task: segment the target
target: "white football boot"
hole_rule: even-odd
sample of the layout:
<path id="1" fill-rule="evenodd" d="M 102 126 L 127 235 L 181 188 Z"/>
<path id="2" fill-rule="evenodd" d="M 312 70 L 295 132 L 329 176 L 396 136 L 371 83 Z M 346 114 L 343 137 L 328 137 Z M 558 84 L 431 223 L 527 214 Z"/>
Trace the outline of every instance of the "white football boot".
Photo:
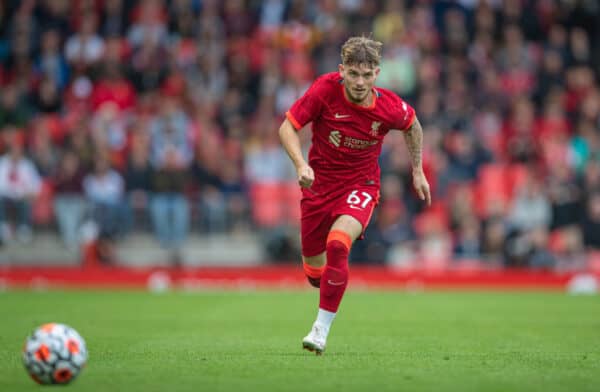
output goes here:
<path id="1" fill-rule="evenodd" d="M 313 352 L 317 355 L 321 355 L 325 350 L 326 342 L 328 331 L 322 326 L 315 323 L 307 336 L 303 338 L 302 344 L 304 349 Z"/>

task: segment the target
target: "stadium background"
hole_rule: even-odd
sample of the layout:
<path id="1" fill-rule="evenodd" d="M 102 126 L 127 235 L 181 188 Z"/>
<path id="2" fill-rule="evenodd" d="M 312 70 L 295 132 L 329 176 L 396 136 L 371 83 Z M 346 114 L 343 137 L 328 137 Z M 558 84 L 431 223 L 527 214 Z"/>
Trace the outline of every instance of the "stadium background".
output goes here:
<path id="1" fill-rule="evenodd" d="M 0 151 L 1 261 L 8 266 L 47 264 L 120 265 L 124 264 L 227 265 L 298 261 L 298 193 L 294 171 L 278 141 L 277 130 L 284 113 L 318 75 L 337 69 L 340 46 L 350 35 L 370 34 L 385 44 L 379 85 L 393 90 L 415 107 L 425 132 L 424 166 L 433 190 L 433 207 L 425 210 L 412 193 L 409 165 L 402 137 L 389 135 L 382 153 L 382 198 L 364 241 L 355 244 L 351 263 L 382 264 L 406 268 L 443 269 L 466 265 L 475 269 L 518 267 L 556 271 L 598 270 L 600 239 L 600 47 L 600 6 L 595 0 L 381 1 L 352 0 L 288 1 L 115 0 L 28 0 L 3 2 L 0 11 Z M 20 156 L 34 167 L 12 165 L 7 156 Z M 300 132 L 308 149 L 310 129 Z"/>

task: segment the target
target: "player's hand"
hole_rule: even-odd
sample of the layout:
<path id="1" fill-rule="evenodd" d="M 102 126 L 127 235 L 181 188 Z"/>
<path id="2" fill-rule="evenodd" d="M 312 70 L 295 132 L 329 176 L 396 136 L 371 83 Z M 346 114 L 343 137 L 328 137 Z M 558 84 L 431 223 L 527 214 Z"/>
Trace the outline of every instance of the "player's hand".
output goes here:
<path id="1" fill-rule="evenodd" d="M 298 180 L 299 185 L 304 188 L 309 188 L 312 184 L 314 181 L 314 173 L 313 169 L 309 166 L 305 164 L 305 165 L 300 166 L 297 170 Z"/>
<path id="2" fill-rule="evenodd" d="M 421 201 L 426 201 L 428 206 L 431 205 L 431 200 L 430 187 L 427 180 L 425 175 L 422 169 L 413 170 L 413 185 Z"/>

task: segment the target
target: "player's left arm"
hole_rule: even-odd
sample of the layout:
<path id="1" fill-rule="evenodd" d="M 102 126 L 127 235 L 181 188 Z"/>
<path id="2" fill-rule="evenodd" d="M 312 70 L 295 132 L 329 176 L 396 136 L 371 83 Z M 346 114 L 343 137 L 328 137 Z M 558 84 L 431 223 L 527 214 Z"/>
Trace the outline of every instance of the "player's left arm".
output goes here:
<path id="1" fill-rule="evenodd" d="M 427 202 L 427 206 L 431 204 L 431 197 L 429 185 L 423 170 L 422 161 L 423 139 L 423 131 L 420 123 L 415 116 L 411 125 L 404 133 L 404 137 L 411 161 L 412 167 L 413 185 L 420 199 Z"/>

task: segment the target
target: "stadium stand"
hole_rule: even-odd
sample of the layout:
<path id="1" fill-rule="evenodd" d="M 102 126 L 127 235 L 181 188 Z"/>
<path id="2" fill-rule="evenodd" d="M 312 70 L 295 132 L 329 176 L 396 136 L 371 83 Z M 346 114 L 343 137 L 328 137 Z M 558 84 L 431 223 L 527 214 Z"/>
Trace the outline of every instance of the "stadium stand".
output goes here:
<path id="1" fill-rule="evenodd" d="M 24 177 L 8 168 L 0 182 L 0 254 L 10 262 L 131 263 L 136 260 L 196 263 L 195 258 L 219 257 L 210 244 L 225 237 L 243 236 L 248 256 L 267 258 L 276 241 L 288 247 L 287 253 L 273 253 L 297 259 L 298 193 L 289 183 L 295 177 L 275 134 L 285 111 L 317 75 L 337 69 L 340 45 L 349 35 L 370 34 L 385 44 L 379 85 L 394 90 L 415 107 L 425 130 L 425 167 L 434 191 L 434 208 L 424 211 L 412 192 L 409 165 L 400 136 L 390 135 L 381 159 L 383 185 L 381 203 L 365 238 L 353 251 L 353 262 L 399 265 L 407 258 L 438 269 L 469 259 L 485 265 L 576 269 L 597 264 L 600 240 L 600 9 L 594 1 L 467 0 L 447 1 L 421 0 L 291 0 L 269 1 L 233 0 L 24 0 L 0 4 L 0 166 L 22 150 L 22 162 L 32 163 L 40 183 L 22 196 L 10 192 Z M 300 132 L 307 147 L 310 131 Z"/>

